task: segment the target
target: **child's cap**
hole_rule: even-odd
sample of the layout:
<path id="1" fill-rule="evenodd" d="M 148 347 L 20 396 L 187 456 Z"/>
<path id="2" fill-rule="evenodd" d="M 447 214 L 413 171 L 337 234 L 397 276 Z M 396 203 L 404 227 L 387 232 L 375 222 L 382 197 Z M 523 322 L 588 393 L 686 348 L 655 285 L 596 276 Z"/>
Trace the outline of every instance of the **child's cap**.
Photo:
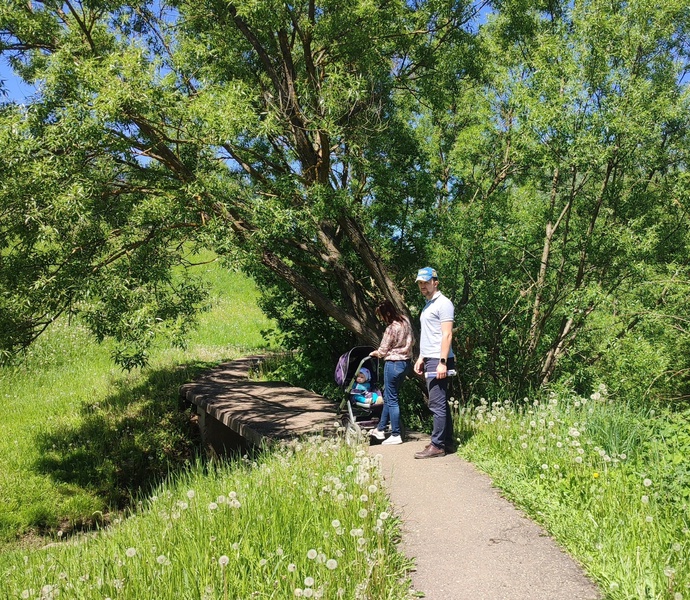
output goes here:
<path id="1" fill-rule="evenodd" d="M 365 377 L 365 381 L 369 381 L 371 377 L 371 374 L 368 368 L 363 367 L 359 370 L 358 374 L 363 374 Z"/>

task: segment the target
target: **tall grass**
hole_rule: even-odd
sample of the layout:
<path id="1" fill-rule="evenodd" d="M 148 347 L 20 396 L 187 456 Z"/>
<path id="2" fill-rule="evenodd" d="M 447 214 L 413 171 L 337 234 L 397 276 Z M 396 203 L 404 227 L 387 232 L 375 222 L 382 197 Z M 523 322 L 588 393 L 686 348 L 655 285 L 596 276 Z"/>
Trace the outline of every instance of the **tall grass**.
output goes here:
<path id="1" fill-rule="evenodd" d="M 668 424 L 673 422 L 672 415 L 641 414 L 607 400 L 606 387 L 602 387 L 589 398 L 553 394 L 545 401 L 525 401 L 518 405 L 482 400 L 477 407 L 463 408 L 454 403 L 458 436 L 465 442 L 460 453 L 489 474 L 506 495 L 544 526 L 586 569 L 600 585 L 609 600 L 652 599 L 680 600 L 690 598 L 690 477 L 679 466 L 680 449 L 675 445 L 682 431 L 688 432 L 688 420 L 678 419 L 676 430 Z M 682 461 L 687 466 L 688 442 Z"/>
<path id="2" fill-rule="evenodd" d="M 43 544 L 43 537 L 59 531 L 65 534 L 109 520 L 112 511 L 128 506 L 132 494 L 148 489 L 168 473 L 177 470 L 193 458 L 196 451 L 196 431 L 178 405 L 179 384 L 192 378 L 204 366 L 266 348 L 260 331 L 272 326 L 256 306 L 257 292 L 251 280 L 210 263 L 202 267 L 211 286 L 210 309 L 200 315 L 199 328 L 190 337 L 186 351 L 161 345 L 153 354 L 148 368 L 124 373 L 110 361 L 111 345 L 98 345 L 81 325 L 62 320 L 40 338 L 18 365 L 0 368 L 0 407 L 4 416 L 0 423 L 0 549 L 10 544 Z"/>
<path id="3" fill-rule="evenodd" d="M 334 439 L 315 438 L 285 445 L 282 449 L 251 459 L 206 466 L 199 463 L 162 485 L 128 518 L 100 534 L 29 553 L 15 552 L 5 557 L 0 582 L 0 598 L 113 598 L 139 600 L 152 597 L 158 600 L 262 598 L 399 599 L 410 598 L 409 582 L 404 575 L 409 565 L 392 544 L 399 526 L 388 512 L 379 459 Z"/>

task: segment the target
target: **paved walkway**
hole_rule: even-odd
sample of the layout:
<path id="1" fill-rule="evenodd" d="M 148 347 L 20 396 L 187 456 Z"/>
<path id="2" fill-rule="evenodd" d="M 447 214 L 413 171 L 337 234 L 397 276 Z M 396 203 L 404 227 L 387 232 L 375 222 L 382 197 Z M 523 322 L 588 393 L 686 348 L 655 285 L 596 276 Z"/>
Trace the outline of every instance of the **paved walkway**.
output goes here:
<path id="1" fill-rule="evenodd" d="M 394 446 L 370 445 L 371 454 L 381 454 L 385 478 L 393 503 L 403 520 L 401 548 L 406 555 L 416 559 L 416 570 L 412 575 L 413 588 L 424 593 L 427 600 L 595 600 L 602 596 L 579 567 L 540 527 L 526 517 L 492 487 L 490 479 L 457 455 L 421 460 L 414 459 L 414 453 L 424 448 L 429 441 L 428 437 L 411 434 L 405 444 Z"/>
<path id="2" fill-rule="evenodd" d="M 413 588 L 424 594 L 425 600 L 594 600 L 602 597 L 576 564 L 535 524 L 521 513 L 492 487 L 490 479 L 456 455 L 424 460 L 414 460 L 414 453 L 428 444 L 428 438 L 409 432 L 406 443 L 396 446 L 371 445 L 370 451 L 383 457 L 384 476 L 392 501 L 403 521 L 401 550 L 417 563 L 412 577 Z M 237 441 L 223 436 L 223 431 L 257 444 L 268 438 L 292 436 L 332 426 L 336 409 L 333 404 L 308 391 L 275 382 L 247 382 L 247 374 L 261 357 L 249 357 L 221 365 L 181 388 L 181 397 L 195 405 L 202 429 L 213 448 L 227 448 Z"/>

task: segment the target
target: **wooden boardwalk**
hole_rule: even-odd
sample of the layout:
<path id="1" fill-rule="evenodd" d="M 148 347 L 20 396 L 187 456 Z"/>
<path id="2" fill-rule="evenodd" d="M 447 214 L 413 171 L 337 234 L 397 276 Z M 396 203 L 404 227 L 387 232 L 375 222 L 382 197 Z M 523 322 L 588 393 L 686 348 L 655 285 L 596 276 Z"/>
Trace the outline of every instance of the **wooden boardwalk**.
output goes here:
<path id="1" fill-rule="evenodd" d="M 207 450 L 219 455 L 238 450 L 263 446 L 279 440 L 289 439 L 309 434 L 334 432 L 338 415 L 337 404 L 308 390 L 291 386 L 282 382 L 248 381 L 248 374 L 261 360 L 262 356 L 251 356 L 221 364 L 195 380 L 180 387 L 180 396 L 195 407 L 203 442 Z"/>

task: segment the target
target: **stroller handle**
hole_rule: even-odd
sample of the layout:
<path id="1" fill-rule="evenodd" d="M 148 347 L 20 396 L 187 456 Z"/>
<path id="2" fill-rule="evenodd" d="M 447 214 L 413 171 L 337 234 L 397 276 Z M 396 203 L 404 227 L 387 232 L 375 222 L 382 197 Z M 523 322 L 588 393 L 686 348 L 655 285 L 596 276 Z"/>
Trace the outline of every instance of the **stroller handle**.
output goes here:
<path id="1" fill-rule="evenodd" d="M 426 372 L 425 374 L 425 378 L 428 379 L 432 379 L 436 377 L 437 376 L 437 372 L 433 371 L 434 372 Z M 451 369 L 447 371 L 447 375 L 448 377 L 455 376 L 457 373 L 455 369 Z"/>

